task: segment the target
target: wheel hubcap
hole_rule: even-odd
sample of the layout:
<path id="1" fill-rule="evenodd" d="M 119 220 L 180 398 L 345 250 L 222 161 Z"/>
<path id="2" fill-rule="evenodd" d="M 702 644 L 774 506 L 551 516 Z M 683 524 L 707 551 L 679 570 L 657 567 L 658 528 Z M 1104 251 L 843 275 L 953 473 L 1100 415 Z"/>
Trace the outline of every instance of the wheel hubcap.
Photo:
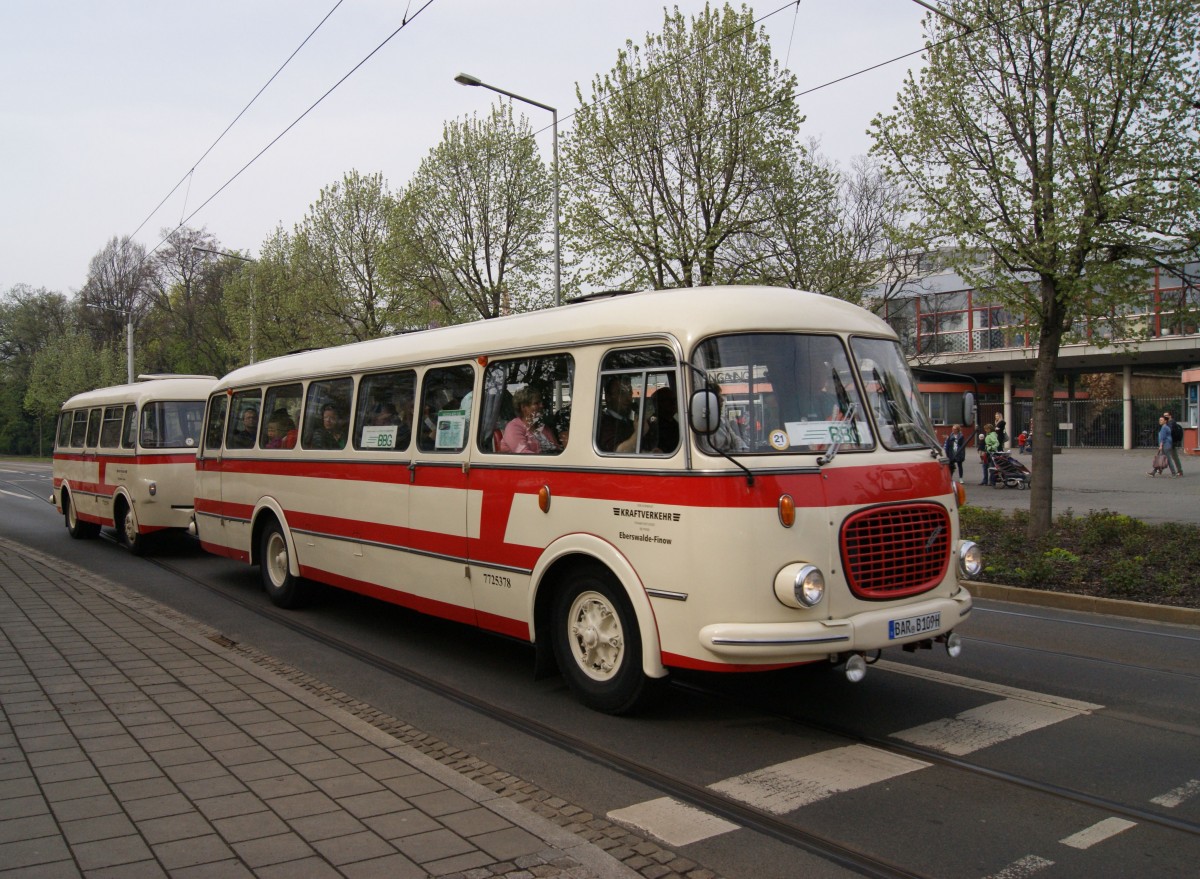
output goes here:
<path id="1" fill-rule="evenodd" d="M 277 587 L 281 587 L 285 581 L 288 573 L 288 563 L 286 543 L 280 534 L 273 534 L 268 541 L 266 557 L 266 562 L 271 581 Z"/>
<path id="2" fill-rule="evenodd" d="M 570 632 L 573 642 L 576 646 L 575 657 L 580 668 L 592 679 L 602 681 L 612 678 L 620 668 L 623 651 L 623 633 L 620 620 L 605 597 L 594 592 L 580 594 L 572 604 L 570 618 Z"/>

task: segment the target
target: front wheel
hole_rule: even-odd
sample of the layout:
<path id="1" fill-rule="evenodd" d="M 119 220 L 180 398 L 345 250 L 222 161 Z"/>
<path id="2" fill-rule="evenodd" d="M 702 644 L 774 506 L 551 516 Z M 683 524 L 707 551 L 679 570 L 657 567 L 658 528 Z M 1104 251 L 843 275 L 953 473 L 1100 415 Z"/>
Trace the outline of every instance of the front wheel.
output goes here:
<path id="1" fill-rule="evenodd" d="M 620 586 L 605 572 L 587 570 L 575 576 L 555 597 L 553 620 L 553 644 L 559 667 L 573 692 L 582 703 L 595 710 L 616 715 L 631 713 L 638 708 L 648 693 L 650 682 L 642 672 L 640 635 L 635 616 Z"/>
<path id="2" fill-rule="evenodd" d="M 130 552 L 137 556 L 143 555 L 146 547 L 146 537 L 140 533 L 136 513 L 131 505 L 125 505 L 119 528 L 119 532 L 122 540 L 126 545 Z"/>
<path id="3" fill-rule="evenodd" d="M 271 521 L 264 529 L 260 540 L 259 553 L 261 579 L 264 590 L 272 602 L 277 606 L 284 608 L 296 608 L 302 606 L 306 597 L 304 585 L 300 578 L 290 573 L 290 551 L 282 528 L 277 521 Z"/>

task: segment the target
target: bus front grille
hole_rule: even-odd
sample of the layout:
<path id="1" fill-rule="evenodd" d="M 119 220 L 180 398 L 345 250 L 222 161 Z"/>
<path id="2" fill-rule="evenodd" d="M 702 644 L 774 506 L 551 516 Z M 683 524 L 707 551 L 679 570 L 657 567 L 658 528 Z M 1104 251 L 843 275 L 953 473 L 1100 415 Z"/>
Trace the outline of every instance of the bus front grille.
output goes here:
<path id="1" fill-rule="evenodd" d="M 949 562 L 951 530 L 949 516 L 944 507 L 929 503 L 868 508 L 846 518 L 841 531 L 841 555 L 849 586 L 854 596 L 869 600 L 893 599 L 921 593 L 934 587 L 944 579 Z"/>

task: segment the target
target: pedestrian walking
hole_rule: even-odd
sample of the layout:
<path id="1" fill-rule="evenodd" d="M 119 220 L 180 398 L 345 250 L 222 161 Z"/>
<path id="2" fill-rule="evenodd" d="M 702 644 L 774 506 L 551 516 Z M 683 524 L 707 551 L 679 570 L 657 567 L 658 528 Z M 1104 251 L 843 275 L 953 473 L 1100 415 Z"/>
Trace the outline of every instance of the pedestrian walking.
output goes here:
<path id="1" fill-rule="evenodd" d="M 959 424 L 955 424 L 944 442 L 943 449 L 947 458 L 951 477 L 953 478 L 956 467 L 960 481 L 963 477 L 963 463 L 965 459 L 965 447 L 966 441 Z"/>
<path id="2" fill-rule="evenodd" d="M 1170 427 L 1167 414 L 1159 418 L 1158 450 L 1155 456 L 1152 468 L 1147 475 L 1157 477 L 1165 468 L 1169 468 L 1173 479 L 1183 475 L 1177 471 L 1175 462 L 1171 460 L 1170 451 L 1173 447 Z"/>
<path id="3" fill-rule="evenodd" d="M 1171 433 L 1171 447 L 1166 453 L 1173 465 L 1177 477 L 1182 477 L 1183 473 L 1179 451 L 1184 442 L 1184 434 L 1182 426 L 1173 417 L 1171 411 L 1165 411 L 1162 417 L 1166 419 Z"/>

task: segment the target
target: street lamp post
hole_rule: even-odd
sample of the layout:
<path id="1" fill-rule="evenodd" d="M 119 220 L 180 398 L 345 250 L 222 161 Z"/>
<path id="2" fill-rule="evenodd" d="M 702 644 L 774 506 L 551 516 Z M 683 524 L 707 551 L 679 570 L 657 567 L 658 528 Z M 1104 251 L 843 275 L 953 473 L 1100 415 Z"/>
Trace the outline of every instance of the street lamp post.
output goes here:
<path id="1" fill-rule="evenodd" d="M 252 272 L 250 286 L 250 334 L 249 363 L 256 363 L 255 349 L 256 331 L 256 313 L 255 290 L 254 286 L 255 280 Z M 255 263 L 256 260 L 235 253 L 194 246 L 190 249 L 195 253 L 206 253 L 224 256 L 249 263 Z"/>
<path id="2" fill-rule="evenodd" d="M 127 382 L 131 385 L 134 381 L 134 339 L 133 314 L 132 309 L 122 309 L 95 303 L 86 303 L 86 307 L 123 314 L 126 316 L 127 344 Z"/>
<path id="3" fill-rule="evenodd" d="M 466 86 L 481 87 L 511 98 L 551 112 L 553 121 L 553 204 L 554 222 L 553 226 L 554 270 L 554 289 L 556 306 L 561 304 L 561 269 L 559 211 L 559 169 L 558 146 L 558 117 L 556 108 L 484 82 L 474 76 L 460 72 L 455 78 L 456 82 Z"/>

